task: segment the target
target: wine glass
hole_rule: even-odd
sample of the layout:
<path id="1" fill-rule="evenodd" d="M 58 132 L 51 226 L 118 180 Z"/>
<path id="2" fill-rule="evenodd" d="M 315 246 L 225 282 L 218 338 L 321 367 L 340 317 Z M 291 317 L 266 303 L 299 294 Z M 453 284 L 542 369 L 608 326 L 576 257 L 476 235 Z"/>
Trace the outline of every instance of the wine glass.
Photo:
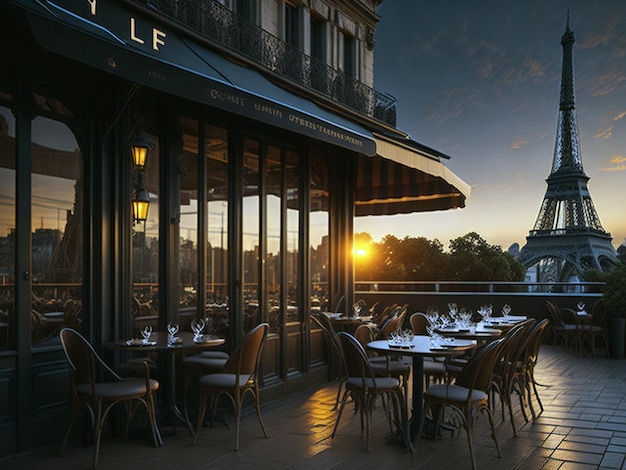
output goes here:
<path id="1" fill-rule="evenodd" d="M 152 326 L 150 325 L 145 325 L 140 331 L 141 334 L 143 338 L 143 343 L 148 343 L 149 340 L 152 333 Z"/>
<path id="2" fill-rule="evenodd" d="M 174 322 L 170 322 L 167 326 L 168 334 L 168 344 L 173 344 L 176 340 L 177 339 L 175 335 L 177 334 L 179 330 L 179 326 L 178 324 Z"/>
<path id="3" fill-rule="evenodd" d="M 505 304 L 502 308 L 502 314 L 505 319 L 507 319 L 511 311 L 511 308 L 509 304 Z"/>
<path id="4" fill-rule="evenodd" d="M 193 319 L 191 322 L 191 327 L 192 331 L 194 334 L 194 340 L 197 340 L 201 335 L 205 327 L 205 323 L 204 320 L 200 319 Z"/>

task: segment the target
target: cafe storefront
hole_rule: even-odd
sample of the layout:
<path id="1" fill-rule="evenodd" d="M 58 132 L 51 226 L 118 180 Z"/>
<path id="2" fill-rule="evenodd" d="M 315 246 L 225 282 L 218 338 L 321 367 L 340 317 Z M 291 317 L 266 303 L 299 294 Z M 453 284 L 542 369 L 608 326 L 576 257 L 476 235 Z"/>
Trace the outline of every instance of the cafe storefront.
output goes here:
<path id="1" fill-rule="evenodd" d="M 434 167 L 427 169 L 389 157 L 395 150 L 422 155 L 425 149 L 406 147 L 399 137 L 342 116 L 276 84 L 257 71 L 229 59 L 140 6 L 126 1 L 10 0 L 0 8 L 1 59 L 0 94 L 0 457 L 58 441 L 66 425 L 69 407 L 69 375 L 57 334 L 63 325 L 78 329 L 111 362 L 121 366 L 125 358 L 106 350 L 106 342 L 135 336 L 145 323 L 163 331 L 171 320 L 188 330 L 192 318 L 203 318 L 215 333 L 226 338 L 226 351 L 257 323 L 267 320 L 271 330 L 262 361 L 263 400 L 277 397 L 327 379 L 326 351 L 321 330 L 312 330 L 308 316 L 312 308 L 329 309 L 336 297 L 352 298 L 352 225 L 356 215 L 462 207 L 470 190 L 432 156 Z M 425 201 L 446 198 L 446 202 L 428 209 Z M 404 180 L 403 195 L 392 188 Z"/>

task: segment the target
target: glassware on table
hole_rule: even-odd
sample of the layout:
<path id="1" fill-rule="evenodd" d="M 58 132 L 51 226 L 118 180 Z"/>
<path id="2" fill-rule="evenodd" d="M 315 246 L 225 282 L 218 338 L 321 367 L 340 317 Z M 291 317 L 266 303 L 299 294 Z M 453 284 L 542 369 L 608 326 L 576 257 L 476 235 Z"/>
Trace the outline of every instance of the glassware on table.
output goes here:
<path id="1" fill-rule="evenodd" d="M 509 304 L 505 304 L 502 308 L 502 316 L 506 319 L 508 319 L 508 317 L 511 311 L 511 308 Z"/>
<path id="2" fill-rule="evenodd" d="M 459 327 L 465 329 L 469 329 L 471 325 L 472 313 L 471 309 L 465 308 L 461 308 L 458 315 L 459 317 Z"/>
<path id="3" fill-rule="evenodd" d="M 352 309 L 353 313 L 356 318 L 360 317 L 361 312 L 366 305 L 365 304 L 364 300 L 360 299 L 355 303 L 353 304 Z"/>
<path id="4" fill-rule="evenodd" d="M 170 322 L 167 326 L 168 336 L 168 345 L 171 345 L 175 343 L 177 339 L 176 334 L 177 334 L 179 330 L 179 326 L 178 324 L 174 322 Z"/>
<path id="5" fill-rule="evenodd" d="M 151 336 L 153 330 L 151 325 L 145 325 L 140 331 L 141 335 L 143 338 L 143 342 L 146 343 L 148 342 Z"/>
<path id="6" fill-rule="evenodd" d="M 439 313 L 437 309 L 435 308 L 429 308 L 426 313 L 426 317 L 430 325 L 434 326 L 438 323 L 439 317 Z"/>
<path id="7" fill-rule="evenodd" d="M 492 305 L 484 305 L 479 308 L 478 312 L 481 317 L 484 324 L 489 324 L 491 319 L 492 311 Z"/>
<path id="8" fill-rule="evenodd" d="M 191 322 L 191 329 L 194 335 L 194 340 L 196 340 L 201 336 L 203 331 L 205 327 L 205 323 L 204 320 L 200 319 L 193 319 Z"/>

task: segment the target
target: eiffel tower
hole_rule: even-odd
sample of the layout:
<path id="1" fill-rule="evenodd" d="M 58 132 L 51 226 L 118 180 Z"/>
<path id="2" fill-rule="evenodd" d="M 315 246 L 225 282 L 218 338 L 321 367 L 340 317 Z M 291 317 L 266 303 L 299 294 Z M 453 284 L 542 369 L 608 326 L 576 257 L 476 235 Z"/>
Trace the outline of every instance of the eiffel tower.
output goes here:
<path id="1" fill-rule="evenodd" d="M 537 266 L 537 282 L 567 282 L 573 275 L 581 279 L 587 269 L 609 270 L 617 261 L 617 254 L 611 242 L 612 238 L 602 227 L 587 187 L 588 178 L 583 169 L 575 110 L 574 81 L 572 51 L 575 40 L 573 32 L 569 29 L 569 12 L 566 29 L 561 39 L 563 54 L 558 127 L 551 173 L 546 181 L 548 186 L 535 225 L 526 238 L 527 242 L 520 252 L 518 259 L 526 268 Z"/>

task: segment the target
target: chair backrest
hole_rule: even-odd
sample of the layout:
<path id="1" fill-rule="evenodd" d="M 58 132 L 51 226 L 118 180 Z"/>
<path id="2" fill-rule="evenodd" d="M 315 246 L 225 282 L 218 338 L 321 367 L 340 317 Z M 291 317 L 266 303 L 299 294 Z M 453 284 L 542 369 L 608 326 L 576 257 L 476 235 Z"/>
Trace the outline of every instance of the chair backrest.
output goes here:
<path id="1" fill-rule="evenodd" d="M 551 320 L 555 326 L 564 326 L 564 322 L 559 308 L 555 304 L 550 301 L 546 301 L 546 305 L 548 309 L 549 315 Z"/>
<path id="2" fill-rule="evenodd" d="M 354 333 L 355 338 L 363 347 L 365 350 L 367 343 L 368 343 L 374 340 L 374 334 L 372 330 L 368 325 L 362 324 L 357 327 Z"/>
<path id="3" fill-rule="evenodd" d="M 326 315 L 322 314 L 312 313 L 311 316 L 312 320 L 323 330 L 330 346 L 334 351 L 339 362 L 339 371 L 338 369 L 339 378 L 342 379 L 346 377 L 347 373 L 345 369 L 345 363 L 342 346 L 338 336 L 329 319 Z"/>
<path id="4" fill-rule="evenodd" d="M 591 316 L 590 325 L 595 326 L 601 326 L 606 327 L 606 312 L 602 298 L 594 303 L 592 309 Z"/>
<path id="5" fill-rule="evenodd" d="M 256 374 L 264 345 L 266 340 L 269 327 L 268 323 L 261 323 L 248 332 L 233 352 L 229 357 L 224 367 L 224 373 L 239 374 L 239 375 L 252 377 Z"/>
<path id="6" fill-rule="evenodd" d="M 411 328 L 415 335 L 428 335 L 427 330 L 428 320 L 424 312 L 416 312 L 411 315 L 409 320 Z"/>
<path id="7" fill-rule="evenodd" d="M 372 371 L 367 355 L 364 349 L 355 337 L 346 332 L 339 332 L 338 336 L 340 340 L 344 354 L 344 358 L 348 377 L 356 378 L 360 378 L 363 387 L 366 388 L 366 378 L 374 378 L 375 376 Z"/>
<path id="8" fill-rule="evenodd" d="M 117 381 L 122 379 L 111 369 L 104 362 L 96 352 L 91 344 L 79 333 L 74 329 L 65 327 L 60 331 L 60 341 L 69 365 L 72 370 L 72 377 L 76 385 L 81 384 L 89 384 L 94 385 L 102 372 L 108 373 Z"/>
<path id="9" fill-rule="evenodd" d="M 488 393 L 489 388 L 491 387 L 493 370 L 502 348 L 504 337 L 491 342 L 480 348 L 458 374 L 455 381 L 457 385 L 473 390 L 479 390 Z"/>
<path id="10" fill-rule="evenodd" d="M 533 364 L 536 363 L 540 346 L 543 339 L 547 331 L 547 327 L 549 323 L 549 319 L 543 319 L 535 324 L 530 332 L 527 349 L 525 355 L 525 360 Z"/>
<path id="11" fill-rule="evenodd" d="M 396 313 L 396 315 L 389 320 L 381 329 L 376 336 L 376 339 L 387 339 L 391 332 L 395 332 L 403 325 L 406 312 L 406 307 L 401 307 Z"/>

